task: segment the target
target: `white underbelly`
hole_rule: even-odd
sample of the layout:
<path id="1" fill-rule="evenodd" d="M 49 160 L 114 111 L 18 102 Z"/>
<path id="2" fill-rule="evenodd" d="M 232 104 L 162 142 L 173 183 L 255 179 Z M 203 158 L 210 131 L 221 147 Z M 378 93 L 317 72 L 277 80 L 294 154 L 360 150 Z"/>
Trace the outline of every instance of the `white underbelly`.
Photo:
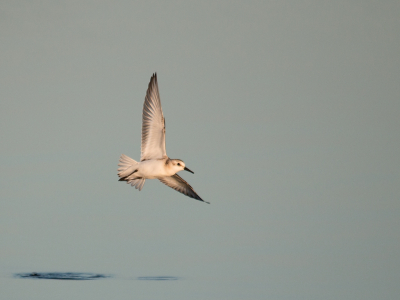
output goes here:
<path id="1" fill-rule="evenodd" d="M 140 177 L 148 179 L 153 179 L 167 176 L 171 176 L 171 175 L 167 168 L 164 160 L 150 160 L 146 161 L 140 162 L 139 168 L 135 175 L 138 177 Z"/>

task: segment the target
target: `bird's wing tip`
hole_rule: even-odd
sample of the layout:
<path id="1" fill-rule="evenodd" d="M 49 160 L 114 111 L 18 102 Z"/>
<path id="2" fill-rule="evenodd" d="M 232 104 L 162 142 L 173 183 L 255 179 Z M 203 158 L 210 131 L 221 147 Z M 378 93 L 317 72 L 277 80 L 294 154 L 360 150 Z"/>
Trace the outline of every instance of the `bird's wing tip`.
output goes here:
<path id="1" fill-rule="evenodd" d="M 205 203 L 210 204 L 210 202 L 204 200 L 199 197 L 194 199 L 200 200 L 200 201 Z"/>

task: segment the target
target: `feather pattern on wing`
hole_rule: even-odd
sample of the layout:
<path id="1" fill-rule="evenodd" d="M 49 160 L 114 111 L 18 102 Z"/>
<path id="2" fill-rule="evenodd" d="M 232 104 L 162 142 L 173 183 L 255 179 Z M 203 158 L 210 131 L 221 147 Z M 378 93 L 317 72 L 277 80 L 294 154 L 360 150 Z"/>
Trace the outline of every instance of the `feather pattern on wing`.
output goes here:
<path id="1" fill-rule="evenodd" d="M 127 182 L 129 184 L 131 184 L 132 188 L 134 185 L 137 190 L 141 191 L 144 185 L 145 181 L 145 179 L 143 178 L 137 178 L 129 179 L 128 177 Z"/>
<path id="2" fill-rule="evenodd" d="M 165 146 L 165 121 L 162 110 L 161 105 L 156 73 L 154 73 L 150 81 L 143 106 L 142 121 L 142 129 L 141 152 L 141 161 L 152 159 L 158 159 L 167 157 Z"/>
<path id="3" fill-rule="evenodd" d="M 179 192 L 194 199 L 209 203 L 200 198 L 200 197 L 186 181 L 179 176 L 179 175 L 175 174 L 175 175 L 167 177 L 158 178 L 161 182 Z"/>

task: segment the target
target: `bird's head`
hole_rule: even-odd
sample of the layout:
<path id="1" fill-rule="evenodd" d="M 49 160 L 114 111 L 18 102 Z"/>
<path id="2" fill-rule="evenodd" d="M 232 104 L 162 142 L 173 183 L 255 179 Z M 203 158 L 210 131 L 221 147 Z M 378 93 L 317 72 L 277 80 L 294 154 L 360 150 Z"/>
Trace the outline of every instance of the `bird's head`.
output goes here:
<path id="1" fill-rule="evenodd" d="M 182 160 L 178 159 L 171 159 L 170 162 L 172 168 L 176 173 L 182 170 L 185 170 L 194 174 L 194 172 L 189 169 L 185 166 L 185 164 Z"/>

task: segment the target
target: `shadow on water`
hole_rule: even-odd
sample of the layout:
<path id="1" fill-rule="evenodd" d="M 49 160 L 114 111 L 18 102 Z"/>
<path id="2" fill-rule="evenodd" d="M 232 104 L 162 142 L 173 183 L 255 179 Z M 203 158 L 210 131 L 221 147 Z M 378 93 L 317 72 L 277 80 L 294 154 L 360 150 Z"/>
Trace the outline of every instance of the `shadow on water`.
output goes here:
<path id="1" fill-rule="evenodd" d="M 100 279 L 115 278 L 115 276 L 111 275 L 98 274 L 90 273 L 68 272 L 32 272 L 30 273 L 18 273 L 14 274 L 14 278 L 31 279 L 42 279 L 65 280 L 93 280 Z M 147 281 L 165 281 L 178 280 L 182 278 L 171 276 L 141 276 L 143 277 L 129 278 L 119 278 L 122 279 L 138 280 Z"/>
<path id="2" fill-rule="evenodd" d="M 66 280 L 90 280 L 103 279 L 113 277 L 109 275 L 98 274 L 88 273 L 67 272 L 65 273 L 61 272 L 57 272 L 43 273 L 31 272 L 33 273 L 24 273 L 14 274 L 14 277 L 18 278 L 39 279 L 45 279 Z"/>
<path id="3" fill-rule="evenodd" d="M 176 280 L 180 279 L 178 277 L 168 276 L 148 276 L 144 277 L 138 277 L 137 280 L 150 280 L 159 281 L 172 280 Z"/>

